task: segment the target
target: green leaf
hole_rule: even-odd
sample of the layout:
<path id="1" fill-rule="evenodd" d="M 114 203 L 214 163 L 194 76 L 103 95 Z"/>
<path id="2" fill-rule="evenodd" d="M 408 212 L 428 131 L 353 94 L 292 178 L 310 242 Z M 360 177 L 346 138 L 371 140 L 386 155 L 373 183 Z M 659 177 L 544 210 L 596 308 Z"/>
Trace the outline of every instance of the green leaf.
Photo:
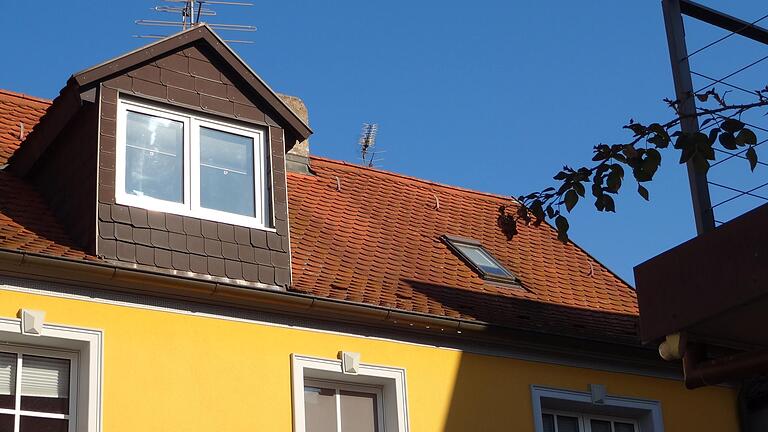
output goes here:
<path id="1" fill-rule="evenodd" d="M 622 182 L 621 177 L 617 171 L 612 171 L 607 177 L 606 191 L 613 193 L 615 193 L 619 191 Z"/>
<path id="2" fill-rule="evenodd" d="M 534 226 L 538 226 L 545 217 L 545 212 L 543 208 L 543 203 L 537 199 L 530 204 L 529 210 L 533 215 L 535 219 Z"/>
<path id="3" fill-rule="evenodd" d="M 564 197 L 564 201 L 566 208 L 566 209 L 569 213 L 574 208 L 578 201 L 579 197 L 576 192 L 572 189 L 567 191 Z"/>
<path id="4" fill-rule="evenodd" d="M 593 183 L 592 186 L 592 192 L 593 196 L 598 197 L 602 196 L 603 195 L 603 191 L 601 185 L 597 183 Z"/>
<path id="5" fill-rule="evenodd" d="M 649 201 L 649 191 L 643 186 L 639 184 L 638 185 L 638 191 L 639 195 L 647 201 Z"/>
<path id="6" fill-rule="evenodd" d="M 568 236 L 567 234 L 569 227 L 568 219 L 561 215 L 555 219 L 555 225 L 557 229 L 558 233 L 558 239 L 565 244 L 568 240 Z"/>
<path id="7" fill-rule="evenodd" d="M 753 172 L 756 167 L 758 162 L 758 158 L 757 153 L 754 147 L 750 147 L 746 152 L 746 156 L 750 164 L 750 167 Z"/>
<path id="8" fill-rule="evenodd" d="M 604 210 L 610 212 L 614 212 L 615 214 L 615 205 L 614 201 L 612 197 L 608 195 L 604 195 L 604 200 L 603 198 L 604 204 Z"/>
<path id="9" fill-rule="evenodd" d="M 562 180 L 566 179 L 567 175 L 567 173 L 560 171 L 552 178 L 555 180 Z"/>
<path id="10" fill-rule="evenodd" d="M 605 209 L 605 197 L 607 197 L 607 195 L 602 194 L 598 196 L 597 195 L 595 202 L 595 206 L 598 211 L 604 211 Z"/>
<path id="11" fill-rule="evenodd" d="M 610 167 L 611 171 L 616 173 L 620 178 L 623 178 L 624 174 L 624 170 L 622 166 L 618 164 L 612 164 Z"/>
<path id="12" fill-rule="evenodd" d="M 585 195 L 585 189 L 584 185 L 580 182 L 576 182 L 575 184 L 574 182 L 573 188 L 579 196 L 584 197 Z"/>
<path id="13" fill-rule="evenodd" d="M 712 145 L 716 142 L 718 135 L 721 131 L 719 128 L 713 128 L 709 131 L 709 135 L 708 137 L 710 145 Z"/>
<path id="14" fill-rule="evenodd" d="M 745 145 L 753 145 L 757 144 L 757 137 L 753 131 L 749 129 L 743 128 L 738 134 L 735 139 L 735 143 L 740 146 Z"/>
<path id="15" fill-rule="evenodd" d="M 720 127 L 726 131 L 734 134 L 743 129 L 745 125 L 741 121 L 734 119 L 726 119 L 721 123 Z"/>
<path id="16" fill-rule="evenodd" d="M 729 150 L 737 150 L 737 145 L 735 139 L 732 133 L 728 132 L 724 132 L 719 135 L 719 141 L 721 145 L 725 148 Z"/>

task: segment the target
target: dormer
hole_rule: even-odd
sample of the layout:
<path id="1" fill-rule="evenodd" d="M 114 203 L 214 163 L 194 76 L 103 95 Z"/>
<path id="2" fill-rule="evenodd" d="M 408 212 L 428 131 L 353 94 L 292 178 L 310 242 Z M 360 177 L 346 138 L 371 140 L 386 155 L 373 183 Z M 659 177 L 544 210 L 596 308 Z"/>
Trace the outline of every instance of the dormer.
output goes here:
<path id="1" fill-rule="evenodd" d="M 9 167 L 17 175 L 33 180 L 62 224 L 86 252 L 115 263 L 208 279 L 220 279 L 248 286 L 287 288 L 291 281 L 285 155 L 293 146 L 306 140 L 312 132 L 304 121 L 208 27 L 203 24 L 73 75 L 40 122 L 11 160 Z"/>

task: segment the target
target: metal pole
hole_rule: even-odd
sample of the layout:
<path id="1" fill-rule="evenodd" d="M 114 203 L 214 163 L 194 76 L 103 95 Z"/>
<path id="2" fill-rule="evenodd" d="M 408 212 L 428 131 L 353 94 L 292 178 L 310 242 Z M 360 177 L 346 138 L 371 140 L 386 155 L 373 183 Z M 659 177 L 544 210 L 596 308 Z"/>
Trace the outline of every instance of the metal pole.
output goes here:
<path id="1" fill-rule="evenodd" d="M 679 0 L 662 0 L 662 5 L 669 50 L 671 66 L 679 112 L 681 116 L 692 115 L 696 113 L 696 106 L 686 47 L 684 25 Z M 697 231 L 698 236 L 714 229 L 715 225 L 706 174 L 697 173 L 691 160 L 687 164 L 688 176 Z M 699 123 L 697 117 L 689 117 L 681 120 L 681 129 L 683 133 L 690 134 L 699 132 Z"/>

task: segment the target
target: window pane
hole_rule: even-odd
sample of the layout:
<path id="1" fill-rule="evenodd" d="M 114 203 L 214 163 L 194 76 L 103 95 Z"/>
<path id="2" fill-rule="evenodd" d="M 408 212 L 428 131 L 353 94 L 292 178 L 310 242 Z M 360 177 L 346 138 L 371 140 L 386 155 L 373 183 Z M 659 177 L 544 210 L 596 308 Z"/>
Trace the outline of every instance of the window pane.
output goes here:
<path id="1" fill-rule="evenodd" d="M 63 419 L 55 419 L 21 416 L 20 421 L 20 432 L 67 432 L 68 428 L 68 421 Z"/>
<path id="2" fill-rule="evenodd" d="M 557 415 L 557 426 L 558 432 L 580 432 L 578 418 L 574 417 L 564 416 Z"/>
<path id="3" fill-rule="evenodd" d="M 335 390 L 322 388 L 309 387 L 305 387 L 304 393 L 305 403 L 305 428 L 307 432 L 337 432 L 337 426 Z"/>
<path id="4" fill-rule="evenodd" d="M 614 422 L 614 432 L 635 432 L 635 428 L 633 424 L 629 423 L 618 422 Z"/>
<path id="5" fill-rule="evenodd" d="M 201 126 L 200 131 L 200 203 L 202 207 L 251 217 L 255 216 L 254 173 L 254 142 L 252 138 L 207 128 Z"/>
<path id="6" fill-rule="evenodd" d="M 69 360 L 23 355 L 22 360 L 21 389 L 21 410 L 68 414 L 69 405 L 69 382 L 70 378 L 69 369 Z"/>
<path id="7" fill-rule="evenodd" d="M 377 404 L 376 395 L 367 393 L 344 391 L 340 391 L 341 417 L 341 428 L 342 432 L 377 432 Z"/>
<path id="8" fill-rule="evenodd" d="M 144 114 L 128 111 L 126 129 L 126 155 L 125 192 L 133 195 L 150 197 L 173 202 L 183 202 L 183 146 L 184 126 L 181 122 Z"/>
<path id="9" fill-rule="evenodd" d="M 0 408 L 6 408 L 13 409 L 15 404 L 16 371 L 17 363 L 17 354 L 11 353 L 0 352 Z"/>
<path id="10" fill-rule="evenodd" d="M 487 274 L 502 276 L 509 276 L 509 273 L 505 270 L 497 265 L 487 254 L 484 250 L 476 246 L 456 244 L 456 247 L 471 261 Z"/>
<path id="11" fill-rule="evenodd" d="M 542 414 L 543 426 L 543 432 L 555 432 L 554 419 L 553 415 L 549 414 Z"/>
<path id="12" fill-rule="evenodd" d="M 610 421 L 606 421 L 593 419 L 590 422 L 591 428 L 591 432 L 612 432 L 611 425 Z"/>
<path id="13" fill-rule="evenodd" d="M 13 415 L 0 414 L 0 432 L 14 432 L 14 421 L 15 419 Z"/>

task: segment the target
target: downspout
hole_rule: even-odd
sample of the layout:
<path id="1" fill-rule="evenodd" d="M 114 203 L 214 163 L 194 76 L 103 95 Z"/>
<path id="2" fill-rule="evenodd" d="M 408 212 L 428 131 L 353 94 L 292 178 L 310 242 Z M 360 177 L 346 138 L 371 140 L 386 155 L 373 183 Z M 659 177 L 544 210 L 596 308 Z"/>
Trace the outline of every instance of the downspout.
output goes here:
<path id="1" fill-rule="evenodd" d="M 688 344 L 682 360 L 686 387 L 690 389 L 719 384 L 726 381 L 743 379 L 768 372 L 768 350 L 742 353 L 706 360 L 704 346 L 696 344 Z"/>

